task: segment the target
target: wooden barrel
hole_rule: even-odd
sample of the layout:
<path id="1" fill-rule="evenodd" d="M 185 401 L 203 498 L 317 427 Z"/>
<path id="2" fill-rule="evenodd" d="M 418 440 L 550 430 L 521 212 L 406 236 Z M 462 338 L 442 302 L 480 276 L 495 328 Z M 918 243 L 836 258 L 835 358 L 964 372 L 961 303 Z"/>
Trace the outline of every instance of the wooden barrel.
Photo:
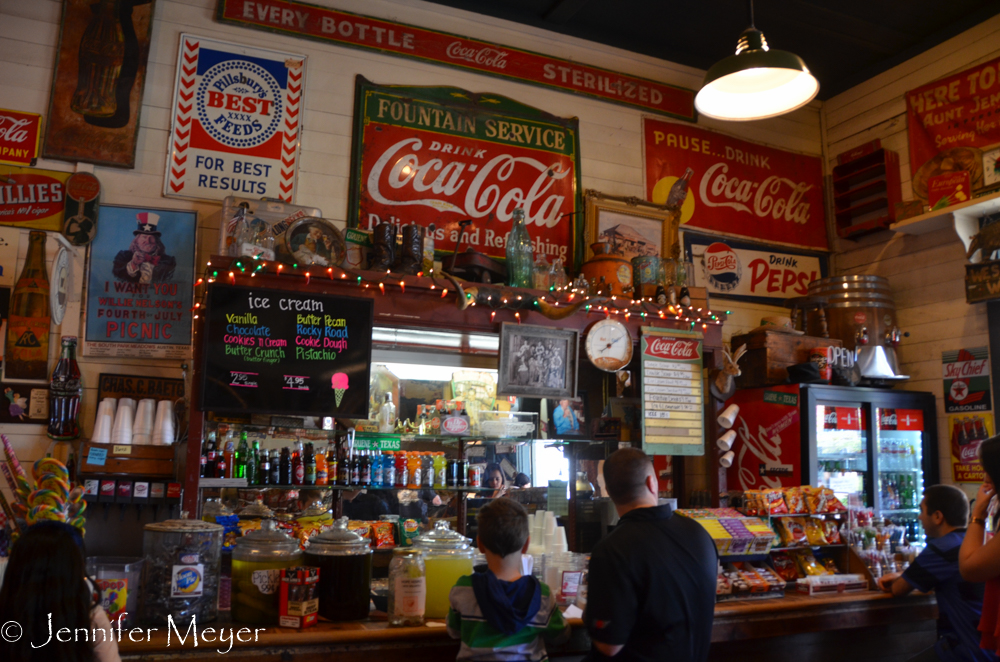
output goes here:
<path id="1" fill-rule="evenodd" d="M 808 294 L 825 297 L 828 301 L 825 312 L 830 337 L 842 340 L 844 348 L 855 349 L 858 333 L 863 328 L 867 328 L 870 346 L 886 345 L 886 333 L 897 326 L 895 305 L 888 281 L 885 277 L 870 275 L 844 275 L 816 280 L 808 285 Z M 818 328 L 818 318 L 813 311 L 809 316 L 809 330 Z"/>

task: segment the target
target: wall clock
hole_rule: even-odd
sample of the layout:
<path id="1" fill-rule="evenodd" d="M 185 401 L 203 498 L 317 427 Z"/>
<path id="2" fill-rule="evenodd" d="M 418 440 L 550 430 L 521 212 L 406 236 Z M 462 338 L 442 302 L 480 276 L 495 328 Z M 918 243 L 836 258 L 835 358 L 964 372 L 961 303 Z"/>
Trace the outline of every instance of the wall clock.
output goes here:
<path id="1" fill-rule="evenodd" d="M 615 372 L 624 368 L 631 362 L 633 351 L 633 344 L 629 330 L 623 323 L 615 319 L 607 318 L 594 323 L 587 332 L 585 343 L 585 350 L 588 358 L 593 365 L 602 371 Z"/>

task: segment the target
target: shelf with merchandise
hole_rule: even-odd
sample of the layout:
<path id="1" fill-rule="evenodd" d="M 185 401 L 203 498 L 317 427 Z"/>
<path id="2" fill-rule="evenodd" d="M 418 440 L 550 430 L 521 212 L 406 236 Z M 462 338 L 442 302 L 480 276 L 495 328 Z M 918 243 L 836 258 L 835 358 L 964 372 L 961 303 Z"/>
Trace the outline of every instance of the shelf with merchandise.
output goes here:
<path id="1" fill-rule="evenodd" d="M 255 484 L 248 484 L 245 479 L 239 478 L 202 478 L 199 482 L 199 489 L 278 490 L 330 490 L 347 491 L 368 490 L 393 491 L 431 489 L 437 492 L 491 492 L 496 490 L 486 487 L 460 486 L 434 486 L 430 485 L 412 486 L 356 485 L 323 484 L 287 485 Z"/>

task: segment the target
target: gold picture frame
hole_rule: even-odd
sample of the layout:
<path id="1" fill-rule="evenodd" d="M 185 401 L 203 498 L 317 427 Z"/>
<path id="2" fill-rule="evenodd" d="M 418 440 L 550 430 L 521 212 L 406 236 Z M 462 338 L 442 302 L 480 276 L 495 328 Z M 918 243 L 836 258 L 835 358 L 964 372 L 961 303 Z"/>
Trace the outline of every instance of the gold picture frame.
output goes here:
<path id="1" fill-rule="evenodd" d="M 657 204 L 634 197 L 611 196 L 592 189 L 584 191 L 585 204 L 584 251 L 585 261 L 593 257 L 591 244 L 608 240 L 617 245 L 617 250 L 627 260 L 644 255 L 656 255 L 660 257 L 677 257 L 679 253 L 678 225 L 679 211 L 672 211 L 664 205 Z"/>

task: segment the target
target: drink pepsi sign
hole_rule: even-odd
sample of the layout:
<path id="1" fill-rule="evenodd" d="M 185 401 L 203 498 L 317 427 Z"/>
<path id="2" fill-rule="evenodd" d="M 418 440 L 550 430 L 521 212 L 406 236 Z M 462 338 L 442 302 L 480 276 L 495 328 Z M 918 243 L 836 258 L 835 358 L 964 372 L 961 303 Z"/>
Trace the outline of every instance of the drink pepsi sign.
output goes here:
<path id="1" fill-rule="evenodd" d="M 763 303 L 775 303 L 791 297 L 807 295 L 809 282 L 827 276 L 826 255 L 770 246 L 733 239 L 683 232 L 684 251 L 692 258 L 694 265 L 694 285 L 708 289 L 710 294 Z"/>

